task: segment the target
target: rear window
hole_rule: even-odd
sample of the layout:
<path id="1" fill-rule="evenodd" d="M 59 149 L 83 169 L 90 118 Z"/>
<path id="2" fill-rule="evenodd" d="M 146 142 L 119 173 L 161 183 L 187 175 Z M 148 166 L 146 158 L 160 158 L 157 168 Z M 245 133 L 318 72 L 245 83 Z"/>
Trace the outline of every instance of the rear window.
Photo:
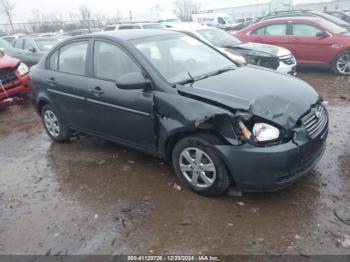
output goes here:
<path id="1" fill-rule="evenodd" d="M 144 27 L 142 28 L 147 29 L 164 29 L 164 27 L 160 24 L 146 24 L 142 26 Z"/>
<path id="2" fill-rule="evenodd" d="M 135 29 L 140 29 L 140 27 L 136 26 L 120 26 L 119 29 L 120 30 Z"/>

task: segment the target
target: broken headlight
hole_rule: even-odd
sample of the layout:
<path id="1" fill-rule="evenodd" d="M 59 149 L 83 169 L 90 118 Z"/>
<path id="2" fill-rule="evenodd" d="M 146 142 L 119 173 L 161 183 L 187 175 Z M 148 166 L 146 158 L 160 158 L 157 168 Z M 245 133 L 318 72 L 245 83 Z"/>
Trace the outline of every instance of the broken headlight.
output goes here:
<path id="1" fill-rule="evenodd" d="M 20 63 L 17 69 L 17 71 L 21 74 L 19 75 L 23 76 L 29 73 L 29 69 L 24 63 Z"/>
<path id="2" fill-rule="evenodd" d="M 291 134 L 285 130 L 279 128 L 270 123 L 267 123 L 262 119 L 249 114 L 241 114 L 241 117 L 236 126 L 238 133 L 243 141 L 245 141 L 255 145 L 259 145 L 263 146 L 266 145 L 270 145 L 283 142 L 291 139 Z"/>
<path id="3" fill-rule="evenodd" d="M 280 136 L 280 132 L 277 128 L 265 123 L 256 123 L 253 128 L 253 133 L 255 137 L 258 142 L 266 142 L 275 140 L 279 138 Z"/>

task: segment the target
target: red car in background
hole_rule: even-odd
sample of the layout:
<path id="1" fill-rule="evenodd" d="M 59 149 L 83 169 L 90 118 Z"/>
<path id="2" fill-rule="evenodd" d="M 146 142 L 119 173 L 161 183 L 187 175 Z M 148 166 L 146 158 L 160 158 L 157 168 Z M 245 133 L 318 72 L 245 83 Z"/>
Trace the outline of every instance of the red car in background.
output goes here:
<path id="1" fill-rule="evenodd" d="M 22 101 L 22 97 L 27 92 L 28 86 L 28 76 L 29 70 L 27 66 L 19 60 L 6 55 L 4 52 L 0 51 L 0 108 L 3 108 L 11 104 Z"/>
<path id="2" fill-rule="evenodd" d="M 336 74 L 350 75 L 350 34 L 346 29 L 326 20 L 320 18 L 302 17 L 290 17 L 288 18 L 280 18 L 272 19 L 260 22 L 238 32 L 235 35 L 243 41 L 270 44 L 280 46 L 289 49 L 296 58 L 299 65 L 311 65 L 331 68 Z"/>

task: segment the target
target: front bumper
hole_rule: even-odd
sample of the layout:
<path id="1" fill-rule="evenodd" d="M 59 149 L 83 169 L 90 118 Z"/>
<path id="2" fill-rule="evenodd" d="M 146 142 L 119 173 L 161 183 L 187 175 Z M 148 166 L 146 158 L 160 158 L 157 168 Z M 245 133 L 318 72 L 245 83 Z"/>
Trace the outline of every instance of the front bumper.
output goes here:
<path id="1" fill-rule="evenodd" d="M 317 138 L 312 140 L 304 141 L 290 142 L 286 144 L 268 147 L 257 147 L 247 144 L 240 146 L 215 146 L 224 161 L 233 177 L 237 187 L 246 192 L 273 191 L 282 189 L 290 185 L 308 173 L 319 161 L 322 157 L 326 147 L 326 141 L 328 134 L 328 128 Z"/>
<path id="2" fill-rule="evenodd" d="M 23 101 L 22 98 L 27 92 L 28 90 L 28 75 L 24 76 L 15 82 L 8 84 L 4 86 L 4 87 L 6 91 L 5 93 L 1 87 L 0 88 L 0 108 L 3 108 L 8 106 L 12 104 L 20 103 Z"/>
<path id="3" fill-rule="evenodd" d="M 286 64 L 282 62 L 280 62 L 280 64 L 278 68 L 276 70 L 279 72 L 295 76 L 297 75 L 297 63 L 294 63 L 290 65 Z"/>

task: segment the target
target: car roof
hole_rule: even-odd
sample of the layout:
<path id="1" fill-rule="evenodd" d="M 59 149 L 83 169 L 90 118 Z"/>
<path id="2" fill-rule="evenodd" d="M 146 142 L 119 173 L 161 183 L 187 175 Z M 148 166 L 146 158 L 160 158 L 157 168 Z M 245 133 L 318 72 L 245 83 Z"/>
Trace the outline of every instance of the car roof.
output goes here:
<path id="1" fill-rule="evenodd" d="M 296 21 L 303 22 L 303 21 L 316 22 L 320 21 L 322 18 L 315 17 L 301 16 L 287 16 L 289 17 L 284 17 L 272 18 L 261 21 L 260 23 L 271 22 L 271 21 L 280 22 Z"/>
<path id="2" fill-rule="evenodd" d="M 124 30 L 108 31 L 81 36 L 76 37 L 75 39 L 90 37 L 107 36 L 122 40 L 127 41 L 138 39 L 153 37 L 157 36 L 172 35 L 181 34 L 178 32 L 174 32 L 166 30 L 158 29 L 131 29 L 129 30 Z"/>

